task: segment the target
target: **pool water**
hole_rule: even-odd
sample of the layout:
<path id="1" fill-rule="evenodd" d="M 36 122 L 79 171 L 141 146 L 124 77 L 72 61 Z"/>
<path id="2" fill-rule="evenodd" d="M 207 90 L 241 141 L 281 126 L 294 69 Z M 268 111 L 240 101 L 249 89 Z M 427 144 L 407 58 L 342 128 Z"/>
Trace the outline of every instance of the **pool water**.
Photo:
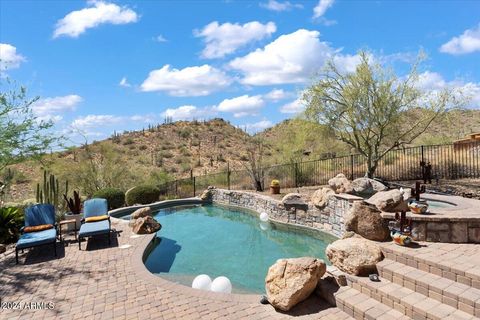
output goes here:
<path id="1" fill-rule="evenodd" d="M 434 208 L 441 209 L 448 208 L 452 208 L 456 206 L 456 205 L 446 202 L 442 201 L 430 200 L 426 200 L 427 203 L 430 209 Z"/>
<path id="2" fill-rule="evenodd" d="M 287 226 L 261 222 L 258 217 L 248 212 L 230 208 L 208 205 L 162 209 L 153 217 L 163 225 L 153 243 L 147 250 L 144 263 L 149 271 L 169 280 L 185 285 L 190 286 L 196 275 L 207 274 L 213 279 L 219 276 L 227 276 L 232 283 L 234 293 L 264 293 L 265 280 L 268 268 L 278 259 L 306 256 L 318 257 L 327 261 L 324 255 L 326 246 L 335 239 L 330 235 L 319 232 L 315 232 L 309 235 L 302 231 L 294 230 L 286 230 Z"/>

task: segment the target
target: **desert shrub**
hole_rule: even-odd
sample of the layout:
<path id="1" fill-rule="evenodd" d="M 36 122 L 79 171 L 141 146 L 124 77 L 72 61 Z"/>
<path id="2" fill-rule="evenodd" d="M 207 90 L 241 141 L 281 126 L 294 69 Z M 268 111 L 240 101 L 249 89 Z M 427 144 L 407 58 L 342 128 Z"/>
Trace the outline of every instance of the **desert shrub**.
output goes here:
<path id="1" fill-rule="evenodd" d="M 6 244 L 14 242 L 17 240 L 20 234 L 20 229 L 24 224 L 23 210 L 19 208 L 15 207 L 0 207 L 0 243 Z"/>
<path id="2" fill-rule="evenodd" d="M 127 138 L 124 142 L 123 140 L 123 145 L 129 145 L 134 143 L 134 140 L 131 138 Z"/>
<path id="3" fill-rule="evenodd" d="M 190 137 L 191 131 L 189 128 L 184 128 L 186 129 L 180 129 L 178 133 L 181 138 L 186 139 Z"/>
<path id="4" fill-rule="evenodd" d="M 141 185 L 133 188 L 128 191 L 126 195 L 126 203 L 130 206 L 136 204 L 149 204 L 158 201 L 160 195 L 160 191 L 157 187 L 150 185 Z"/>
<path id="5" fill-rule="evenodd" d="M 94 198 L 103 198 L 107 200 L 109 209 L 110 210 L 119 208 L 125 205 L 125 193 L 122 191 L 118 189 L 114 188 L 107 188 L 96 191 L 93 195 Z"/>
<path id="6" fill-rule="evenodd" d="M 145 145 L 140 145 L 139 148 L 139 150 L 145 150 L 149 148 Z"/>
<path id="7" fill-rule="evenodd" d="M 165 158 L 170 158 L 174 157 L 174 154 L 173 153 L 168 151 L 165 151 L 160 153 L 160 157 Z"/>

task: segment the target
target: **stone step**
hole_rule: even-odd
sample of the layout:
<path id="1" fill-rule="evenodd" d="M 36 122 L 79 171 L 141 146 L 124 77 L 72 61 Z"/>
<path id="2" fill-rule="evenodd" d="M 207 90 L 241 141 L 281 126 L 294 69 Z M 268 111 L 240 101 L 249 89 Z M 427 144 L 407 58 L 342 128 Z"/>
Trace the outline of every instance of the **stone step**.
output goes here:
<path id="1" fill-rule="evenodd" d="M 353 288 L 393 309 L 414 319 L 424 320 L 429 319 L 433 320 L 448 319 L 478 319 L 471 314 L 455 308 L 451 306 L 419 293 L 395 283 L 393 283 L 384 278 L 380 278 L 381 282 L 374 282 L 369 280 L 369 278 L 361 277 L 349 276 L 348 279 Z"/>
<path id="2" fill-rule="evenodd" d="M 477 251 L 474 251 L 465 245 L 457 244 L 458 250 L 451 249 L 451 244 L 427 244 L 427 249 L 422 248 L 421 253 L 417 253 L 414 248 L 399 246 L 392 243 L 384 243 L 380 245 L 386 258 L 441 277 L 446 278 L 480 290 L 480 258 Z M 446 250 L 442 251 L 443 246 Z"/>
<path id="3" fill-rule="evenodd" d="M 450 279 L 445 278 L 387 259 L 386 259 L 377 264 L 377 268 L 381 277 L 389 281 L 417 292 L 470 314 L 480 317 L 480 290 Z"/>
<path id="4" fill-rule="evenodd" d="M 408 319 L 410 318 L 400 312 L 391 308 L 351 287 L 345 286 L 347 287 L 340 287 L 338 291 L 335 294 L 336 302 L 339 309 L 358 320 L 364 319 L 373 320 Z"/>

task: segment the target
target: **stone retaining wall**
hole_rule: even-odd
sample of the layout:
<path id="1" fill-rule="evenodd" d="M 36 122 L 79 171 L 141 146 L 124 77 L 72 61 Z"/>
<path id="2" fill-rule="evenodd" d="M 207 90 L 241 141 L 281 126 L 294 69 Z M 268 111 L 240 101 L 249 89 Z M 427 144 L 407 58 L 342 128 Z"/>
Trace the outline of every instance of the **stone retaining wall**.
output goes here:
<path id="1" fill-rule="evenodd" d="M 345 194 L 336 195 L 331 197 L 325 208 L 321 210 L 309 203 L 307 211 L 297 209 L 295 214 L 294 210 L 288 211 L 280 201 L 267 196 L 252 192 L 238 191 L 219 189 L 212 189 L 213 201 L 222 204 L 237 206 L 253 210 L 259 213 L 265 212 L 273 219 L 282 222 L 302 225 L 315 228 L 332 234 L 337 237 L 341 237 L 345 233 L 344 218 L 353 202 L 357 201 L 361 198 Z"/>

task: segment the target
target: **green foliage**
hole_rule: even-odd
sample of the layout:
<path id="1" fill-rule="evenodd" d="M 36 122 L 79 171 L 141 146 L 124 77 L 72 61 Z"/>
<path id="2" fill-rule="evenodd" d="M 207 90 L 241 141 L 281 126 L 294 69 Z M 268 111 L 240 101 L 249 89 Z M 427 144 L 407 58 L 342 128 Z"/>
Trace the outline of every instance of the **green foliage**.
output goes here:
<path id="1" fill-rule="evenodd" d="M 0 243 L 6 244 L 14 242 L 18 239 L 20 233 L 20 229 L 24 224 L 23 210 L 16 207 L 0 207 Z"/>
<path id="2" fill-rule="evenodd" d="M 123 140 L 123 145 L 130 145 L 134 144 L 134 140 L 131 138 L 127 138 L 124 142 Z"/>
<path id="3" fill-rule="evenodd" d="M 50 173 L 43 169 L 43 184 L 37 183 L 36 188 L 36 203 L 45 203 L 54 205 L 54 207 L 58 209 L 60 206 L 60 189 L 59 191 L 60 186 L 59 179 L 54 175 Z M 68 194 L 68 180 L 65 183 L 65 193 Z"/>
<path id="4" fill-rule="evenodd" d="M 0 77 L 0 171 L 11 163 L 20 161 L 27 158 L 38 157 L 46 150 L 59 142 L 59 138 L 54 137 L 49 130 L 53 125 L 53 122 L 41 120 L 36 117 L 32 110 L 32 105 L 39 99 L 38 97 L 31 99 L 27 97 L 27 91 L 25 87 L 18 88 L 8 78 Z"/>
<path id="5" fill-rule="evenodd" d="M 447 109 L 459 107 L 462 103 L 450 89 L 444 89 L 433 95 L 419 89 L 418 84 L 419 76 L 416 70 L 421 59 L 412 65 L 411 70 L 407 76 L 399 77 L 394 74 L 391 69 L 375 62 L 369 52 L 359 52 L 360 61 L 354 73 L 344 73 L 339 70 L 333 60 L 329 62 L 320 80 L 306 91 L 304 98 L 307 106 L 306 111 L 308 118 L 325 125 L 335 134 L 336 138 L 352 147 L 367 159 L 367 175 L 372 178 L 379 162 L 387 152 L 402 145 L 411 143 L 414 139 L 426 131 L 434 120 Z M 412 118 L 412 112 L 421 108 L 423 112 Z"/>
<path id="6" fill-rule="evenodd" d="M 103 198 L 107 200 L 109 209 L 110 210 L 116 209 L 124 206 L 125 202 L 125 194 L 122 190 L 113 188 L 107 188 L 96 191 L 93 195 L 94 198 Z"/>
<path id="7" fill-rule="evenodd" d="M 136 204 L 149 204 L 158 201 L 160 194 L 160 190 L 156 186 L 150 185 L 141 185 L 133 188 L 128 191 L 126 195 L 126 202 L 128 206 Z"/>

